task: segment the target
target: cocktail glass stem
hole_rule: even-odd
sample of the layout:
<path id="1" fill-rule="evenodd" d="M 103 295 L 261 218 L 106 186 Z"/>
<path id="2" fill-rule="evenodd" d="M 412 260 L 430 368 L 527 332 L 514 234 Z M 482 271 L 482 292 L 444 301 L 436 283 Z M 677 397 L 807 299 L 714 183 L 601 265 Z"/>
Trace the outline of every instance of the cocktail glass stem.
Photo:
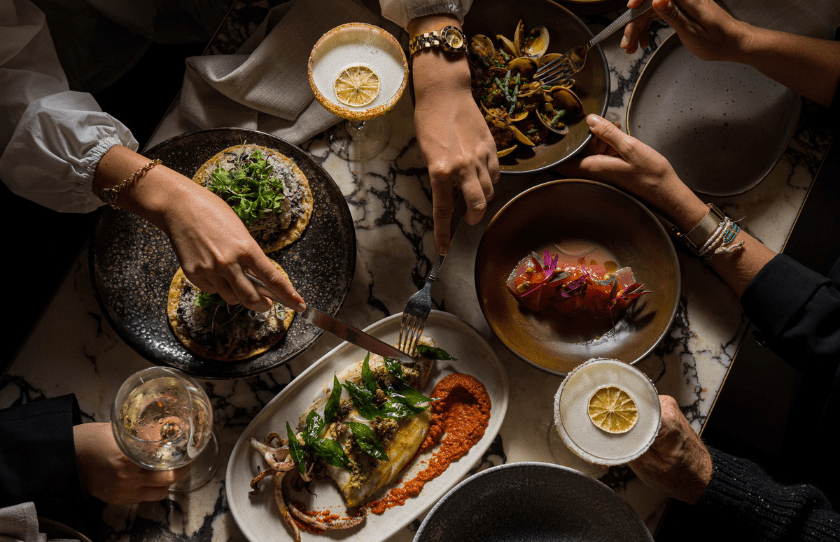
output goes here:
<path id="1" fill-rule="evenodd" d="M 379 154 L 386 147 L 390 131 L 390 124 L 385 117 L 378 117 L 371 120 L 363 121 L 349 120 L 339 124 L 328 132 L 329 141 L 331 150 L 345 160 L 353 162 L 360 162 L 368 160 Z"/>

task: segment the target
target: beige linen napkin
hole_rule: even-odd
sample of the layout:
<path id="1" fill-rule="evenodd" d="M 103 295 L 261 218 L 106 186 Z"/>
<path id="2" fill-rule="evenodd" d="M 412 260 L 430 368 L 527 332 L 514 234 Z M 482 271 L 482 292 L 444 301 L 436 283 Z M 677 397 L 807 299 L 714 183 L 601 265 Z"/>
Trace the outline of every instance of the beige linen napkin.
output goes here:
<path id="1" fill-rule="evenodd" d="M 400 28 L 351 0 L 296 0 L 273 8 L 258 29 L 234 55 L 212 55 L 188 58 L 180 102 L 180 111 L 185 118 L 202 129 L 228 127 L 255 129 L 275 135 L 295 144 L 303 142 L 342 120 L 324 109 L 315 99 L 308 82 L 307 67 L 310 53 L 317 40 L 330 29 L 347 22 L 363 22 L 380 26 L 398 35 Z"/>
<path id="2" fill-rule="evenodd" d="M 33 502 L 29 502 L 0 508 L 0 542 L 48 542 L 48 536 L 39 532 L 39 524 L 35 506 Z M 52 542 L 79 542 L 69 540 L 49 539 Z"/>

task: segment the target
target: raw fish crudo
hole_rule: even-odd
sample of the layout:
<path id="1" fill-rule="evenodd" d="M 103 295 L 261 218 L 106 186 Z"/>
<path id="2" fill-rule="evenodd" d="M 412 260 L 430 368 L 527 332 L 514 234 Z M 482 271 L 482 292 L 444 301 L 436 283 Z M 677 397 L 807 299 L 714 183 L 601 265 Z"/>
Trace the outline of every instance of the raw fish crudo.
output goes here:
<path id="1" fill-rule="evenodd" d="M 554 245 L 555 253 L 545 248 L 541 254 L 533 252 L 520 261 L 509 276 L 506 284 L 522 305 L 532 312 L 561 317 L 566 316 L 576 320 L 584 318 L 615 328 L 616 320 L 640 296 L 651 293 L 636 281 L 629 267 L 619 268 L 615 258 L 602 249 L 588 247 L 581 251 L 570 242 L 563 245 Z"/>

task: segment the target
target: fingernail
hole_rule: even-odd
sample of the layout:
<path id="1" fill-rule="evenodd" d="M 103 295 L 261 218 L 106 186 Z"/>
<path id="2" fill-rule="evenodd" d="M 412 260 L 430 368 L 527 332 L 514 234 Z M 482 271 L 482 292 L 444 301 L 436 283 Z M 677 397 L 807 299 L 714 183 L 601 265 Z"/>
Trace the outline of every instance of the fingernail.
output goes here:
<path id="1" fill-rule="evenodd" d="M 601 120 L 597 115 L 591 114 L 586 117 L 586 121 L 589 126 L 592 127 L 596 126 Z"/>
<path id="2" fill-rule="evenodd" d="M 627 37 L 628 36 L 623 36 L 620 43 L 620 48 L 626 48 L 627 45 L 629 41 Z"/>

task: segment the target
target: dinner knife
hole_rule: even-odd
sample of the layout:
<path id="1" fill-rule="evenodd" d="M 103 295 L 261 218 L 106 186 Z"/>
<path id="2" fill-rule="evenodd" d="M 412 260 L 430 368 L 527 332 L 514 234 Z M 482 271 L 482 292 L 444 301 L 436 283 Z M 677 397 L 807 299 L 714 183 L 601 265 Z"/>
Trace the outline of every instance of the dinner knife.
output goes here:
<path id="1" fill-rule="evenodd" d="M 299 316 L 311 324 L 363 349 L 386 358 L 398 360 L 403 363 L 412 365 L 416 363 L 416 359 L 392 346 L 324 312 L 309 305 L 302 313 L 298 312 Z M 283 304 L 279 297 L 275 294 L 261 281 L 249 273 L 244 274 L 253 283 L 260 294 L 277 302 Z"/>

